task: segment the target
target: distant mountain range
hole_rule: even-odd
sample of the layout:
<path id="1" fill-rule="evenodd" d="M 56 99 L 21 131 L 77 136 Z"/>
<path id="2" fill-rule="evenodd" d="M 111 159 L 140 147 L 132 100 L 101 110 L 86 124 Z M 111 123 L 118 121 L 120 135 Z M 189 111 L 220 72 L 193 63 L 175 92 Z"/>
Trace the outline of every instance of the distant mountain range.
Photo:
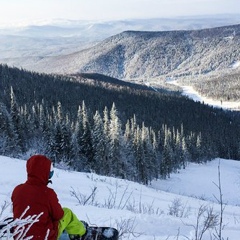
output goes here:
<path id="1" fill-rule="evenodd" d="M 124 80 L 143 81 L 157 81 L 161 78 L 178 77 L 197 75 L 203 75 L 214 72 L 238 72 L 240 57 L 240 25 L 226 25 L 231 22 L 240 22 L 240 14 L 231 17 L 221 16 L 213 18 L 206 17 L 198 18 L 135 20 L 108 22 L 69 22 L 61 21 L 52 25 L 32 26 L 15 29 L 1 29 L 0 34 L 0 47 L 1 53 L 0 62 L 38 72 L 67 74 L 82 73 L 98 73 Z M 125 29 L 131 30 L 121 32 Z"/>
<path id="2" fill-rule="evenodd" d="M 164 18 L 142 19 L 131 19 L 107 21 L 96 21 L 72 20 L 60 19 L 39 21 L 31 24 L 26 24 L 15 26 L 0 26 L 0 35 L 9 35 L 36 38 L 40 38 L 69 37 L 80 37 L 83 39 L 93 41 L 102 40 L 110 36 L 115 35 L 121 32 L 129 30 L 138 31 L 160 31 L 183 30 L 195 30 L 223 26 L 232 25 L 240 23 L 240 14 L 232 14 L 226 15 L 210 15 L 186 17 Z"/>
<path id="3" fill-rule="evenodd" d="M 7 58 L 11 58 L 31 56 L 53 56 L 67 54 L 75 52 L 91 46 L 109 37 L 120 33 L 124 31 L 160 31 L 183 30 L 194 30 L 208 28 L 231 25 L 240 23 L 240 14 L 234 15 L 224 15 L 202 16 L 189 17 L 169 18 L 145 19 L 136 19 L 112 21 L 78 21 L 59 19 L 48 21 L 44 20 L 30 25 L 15 26 L 7 27 L 0 26 L 0 59 Z"/>

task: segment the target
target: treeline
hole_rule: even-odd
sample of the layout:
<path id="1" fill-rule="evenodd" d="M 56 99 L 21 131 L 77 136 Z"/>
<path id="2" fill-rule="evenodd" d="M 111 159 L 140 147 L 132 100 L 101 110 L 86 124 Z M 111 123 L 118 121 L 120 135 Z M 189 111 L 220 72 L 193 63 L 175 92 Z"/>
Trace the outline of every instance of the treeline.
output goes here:
<path id="1" fill-rule="evenodd" d="M 233 115 L 211 108 L 176 95 L 163 93 L 155 93 L 151 91 L 141 91 L 122 86 L 114 86 L 108 83 L 107 88 L 100 84 L 88 83 L 79 83 L 80 79 L 33 73 L 0 65 L 0 85 L 1 89 L 0 110 L 0 155 L 18 157 L 37 152 L 48 155 L 55 163 L 64 163 L 80 171 L 93 171 L 100 174 L 124 178 L 147 184 L 154 178 L 168 178 L 172 172 L 185 167 L 189 161 L 200 162 L 206 161 L 218 156 L 237 159 L 239 155 L 239 123 Z"/>

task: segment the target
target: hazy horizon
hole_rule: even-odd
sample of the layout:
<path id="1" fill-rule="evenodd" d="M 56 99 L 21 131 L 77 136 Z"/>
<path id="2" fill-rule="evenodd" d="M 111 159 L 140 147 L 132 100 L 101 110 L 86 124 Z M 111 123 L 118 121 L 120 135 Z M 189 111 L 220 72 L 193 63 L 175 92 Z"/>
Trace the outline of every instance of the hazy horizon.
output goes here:
<path id="1" fill-rule="evenodd" d="M 34 0 L 36 1 L 24 0 L 20 1 L 16 0 L 1 0 L 0 17 L 0 26 L 19 26 L 29 24 L 33 24 L 40 21 L 49 21 L 55 19 L 82 20 L 93 21 L 102 21 L 134 19 L 166 18 L 189 17 L 208 15 L 210 16 L 220 14 L 239 14 L 239 10 L 240 4 L 239 0 L 190 0 L 120 0 L 104 0 L 98 1 L 90 0 L 86 1 L 82 0 Z"/>

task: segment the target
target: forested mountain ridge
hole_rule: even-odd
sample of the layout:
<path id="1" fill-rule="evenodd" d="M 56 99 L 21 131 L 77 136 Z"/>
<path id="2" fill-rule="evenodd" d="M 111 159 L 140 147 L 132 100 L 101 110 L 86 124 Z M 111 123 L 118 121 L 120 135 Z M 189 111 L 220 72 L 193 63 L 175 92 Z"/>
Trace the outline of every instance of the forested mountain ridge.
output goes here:
<path id="1" fill-rule="evenodd" d="M 146 85 L 138 84 L 131 82 L 120 80 L 116 78 L 110 77 L 102 74 L 96 73 L 78 73 L 76 74 L 70 74 L 69 76 L 74 78 L 80 82 L 89 82 L 93 81 L 95 85 L 99 85 L 99 84 L 103 86 L 106 85 L 106 87 L 109 83 L 110 87 L 110 88 L 117 87 L 127 87 L 135 89 L 153 91 L 163 91 L 163 89 L 159 88 L 154 90 L 152 87 Z M 168 93 L 170 94 L 170 90 Z"/>
<path id="2" fill-rule="evenodd" d="M 63 162 L 78 170 L 93 171 L 105 175 L 113 175 L 134 180 L 139 182 L 148 183 L 153 178 L 170 176 L 171 172 L 186 166 L 188 161 L 202 162 L 217 156 L 235 159 L 240 159 L 239 143 L 240 138 L 239 118 L 232 113 L 210 107 L 193 101 L 178 94 L 170 94 L 164 91 L 160 92 L 122 85 L 110 83 L 109 79 L 105 81 L 89 80 L 80 76 L 66 76 L 41 74 L 9 67 L 5 65 L 0 65 L 0 154 L 10 156 L 21 156 L 35 152 L 40 152 L 47 155 L 57 162 Z"/>
<path id="3" fill-rule="evenodd" d="M 221 71 L 234 72 L 240 70 L 231 68 L 233 64 L 239 61 L 240 50 L 240 25 L 227 26 L 197 30 L 187 30 L 151 32 L 126 31 L 108 38 L 95 46 L 75 53 L 63 56 L 35 59 L 31 65 L 31 59 L 21 60 L 22 66 L 35 71 L 51 73 L 98 73 L 125 80 L 134 80 L 138 81 L 155 79 L 160 81 L 161 77 L 172 76 L 178 77 L 189 76 L 193 78 L 208 73 Z"/>

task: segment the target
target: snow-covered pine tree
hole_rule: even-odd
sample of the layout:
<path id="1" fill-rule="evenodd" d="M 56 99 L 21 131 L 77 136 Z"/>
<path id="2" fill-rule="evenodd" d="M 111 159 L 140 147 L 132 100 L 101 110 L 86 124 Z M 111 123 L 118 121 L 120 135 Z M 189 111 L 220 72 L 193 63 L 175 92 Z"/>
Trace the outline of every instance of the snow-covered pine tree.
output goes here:
<path id="1" fill-rule="evenodd" d="M 129 179 L 130 180 L 134 180 L 136 176 L 136 166 L 134 152 L 134 146 L 133 142 L 134 138 L 134 131 L 132 131 L 130 120 L 128 120 L 125 125 L 124 137 L 124 141 L 123 143 L 125 147 L 125 151 L 124 154 L 125 156 L 123 160 L 124 162 L 124 170 L 125 178 Z"/>
<path id="2" fill-rule="evenodd" d="M 22 134 L 23 128 L 22 130 L 21 116 L 19 112 L 18 106 L 14 93 L 12 86 L 10 89 L 10 99 L 11 97 L 10 105 L 11 103 L 10 112 L 11 119 L 13 126 L 13 134 L 15 149 L 14 147 L 14 152 L 17 154 L 21 154 L 24 150 L 24 146 Z"/>
<path id="3" fill-rule="evenodd" d="M 86 108 L 85 102 L 83 100 L 82 105 L 82 112 L 81 110 L 82 118 L 82 124 L 83 132 L 80 141 L 80 150 L 82 154 L 86 159 L 87 161 L 85 166 L 87 170 L 93 169 L 94 165 L 92 141 L 92 137 L 91 128 L 89 120 L 88 112 Z"/>
<path id="4" fill-rule="evenodd" d="M 1 101 L 0 103 L 0 154 L 3 155 L 7 155 L 12 156 L 13 152 L 15 152 L 14 134 L 13 127 L 10 114 L 9 113 L 7 110 L 6 106 Z"/>
<path id="5" fill-rule="evenodd" d="M 102 118 L 98 110 L 96 112 L 93 118 L 94 122 L 93 124 L 92 135 L 93 149 L 94 155 L 93 159 L 94 161 L 93 170 L 97 172 L 96 173 L 103 175 L 107 174 L 105 168 L 107 164 L 106 159 L 106 152 L 108 147 L 105 136 L 104 131 L 103 119 Z"/>
<path id="6" fill-rule="evenodd" d="M 106 145 L 107 146 L 106 149 L 104 159 L 105 166 L 104 164 L 104 170 L 106 175 L 110 175 L 111 170 L 110 155 L 109 147 L 110 141 L 109 130 L 110 132 L 109 125 L 109 112 L 107 107 L 105 106 L 103 113 L 103 127 L 105 139 Z"/>
<path id="7" fill-rule="evenodd" d="M 170 173 L 172 172 L 173 166 L 174 157 L 173 153 L 172 142 L 172 135 L 171 131 L 167 128 L 165 128 L 165 134 L 164 145 L 162 153 L 161 170 L 161 176 L 164 178 L 170 177 Z"/>
<path id="8" fill-rule="evenodd" d="M 109 155 L 111 167 L 110 168 L 113 175 L 123 177 L 123 169 L 122 154 L 123 148 L 122 150 L 123 142 L 123 137 L 121 125 L 121 122 L 118 116 L 118 113 L 114 102 L 112 106 L 110 113 L 109 133 L 109 140 L 110 138 L 109 147 Z"/>

